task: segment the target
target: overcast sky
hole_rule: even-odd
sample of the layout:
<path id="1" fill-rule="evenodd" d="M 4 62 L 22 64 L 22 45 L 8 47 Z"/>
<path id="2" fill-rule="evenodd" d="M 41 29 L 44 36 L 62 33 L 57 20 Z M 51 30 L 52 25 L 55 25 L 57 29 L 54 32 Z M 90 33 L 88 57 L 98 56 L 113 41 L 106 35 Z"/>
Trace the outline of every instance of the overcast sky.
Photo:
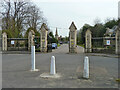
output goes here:
<path id="1" fill-rule="evenodd" d="M 68 36 L 69 30 L 69 26 L 73 20 L 78 30 L 85 24 L 87 24 L 94 25 L 94 21 L 96 18 L 100 18 L 102 22 L 104 22 L 106 18 L 118 18 L 118 1 L 120 0 L 32 0 L 40 9 L 41 10 L 42 10 L 45 17 L 48 21 L 48 24 L 51 30 L 52 30 L 54 34 L 57 26 L 58 30 L 58 34 L 64 36 Z"/>

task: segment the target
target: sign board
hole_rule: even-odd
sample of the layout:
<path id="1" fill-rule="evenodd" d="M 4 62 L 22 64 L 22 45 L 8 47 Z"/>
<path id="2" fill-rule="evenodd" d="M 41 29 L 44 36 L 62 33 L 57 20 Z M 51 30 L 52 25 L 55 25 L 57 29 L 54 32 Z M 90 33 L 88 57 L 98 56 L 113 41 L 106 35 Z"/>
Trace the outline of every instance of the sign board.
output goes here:
<path id="1" fill-rule="evenodd" d="M 14 43 L 14 41 L 11 41 L 12 46 Z"/>
<path id="2" fill-rule="evenodd" d="M 107 45 L 110 45 L 110 40 L 107 40 Z"/>

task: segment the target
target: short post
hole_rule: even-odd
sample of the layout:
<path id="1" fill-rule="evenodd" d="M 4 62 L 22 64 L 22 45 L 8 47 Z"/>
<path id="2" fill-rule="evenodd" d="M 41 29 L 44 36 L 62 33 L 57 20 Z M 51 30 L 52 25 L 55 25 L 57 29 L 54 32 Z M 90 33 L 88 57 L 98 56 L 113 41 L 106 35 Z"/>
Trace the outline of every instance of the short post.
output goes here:
<path id="1" fill-rule="evenodd" d="M 55 57 L 53 55 L 51 58 L 51 65 L 50 70 L 50 74 L 55 75 L 56 74 L 55 61 Z"/>
<path id="2" fill-rule="evenodd" d="M 31 46 L 31 63 L 32 67 L 31 70 L 34 71 L 35 69 L 35 46 Z"/>
<path id="3" fill-rule="evenodd" d="M 84 59 L 84 69 L 83 74 L 83 78 L 88 79 L 89 79 L 89 58 L 86 56 Z"/>
<path id="4" fill-rule="evenodd" d="M 39 70 L 35 68 L 35 46 L 31 46 L 31 71 L 39 71 Z"/>

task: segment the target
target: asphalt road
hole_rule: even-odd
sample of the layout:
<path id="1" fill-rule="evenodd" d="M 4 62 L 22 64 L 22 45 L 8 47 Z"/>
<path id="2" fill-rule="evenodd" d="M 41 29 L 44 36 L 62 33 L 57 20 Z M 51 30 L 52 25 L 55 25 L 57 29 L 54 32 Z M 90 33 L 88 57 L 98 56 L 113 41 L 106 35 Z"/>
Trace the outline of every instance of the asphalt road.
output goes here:
<path id="1" fill-rule="evenodd" d="M 30 71 L 31 67 L 31 58 L 30 54 L 3 54 L 2 59 L 2 70 L 3 70 L 2 74 L 3 78 L 2 83 L 3 88 L 118 88 L 118 85 L 116 81 L 115 80 L 117 79 L 118 75 L 118 59 L 116 58 L 107 57 L 97 56 L 88 56 L 90 60 L 90 79 L 86 80 L 82 78 L 83 68 L 83 60 L 86 55 L 84 53 L 84 49 L 81 47 L 77 47 L 78 49 L 78 53 L 76 54 L 68 54 L 69 48 L 68 50 L 68 45 L 63 45 L 59 47 L 55 51 L 54 49 L 52 53 L 46 53 L 36 54 L 36 68 L 40 70 L 41 71 L 36 72 L 32 72 Z M 49 73 L 50 69 L 50 59 L 53 54 L 56 58 L 56 66 L 57 74 L 58 72 L 61 76 L 61 78 L 54 79 L 52 78 L 41 78 L 40 75 L 44 73 Z"/>

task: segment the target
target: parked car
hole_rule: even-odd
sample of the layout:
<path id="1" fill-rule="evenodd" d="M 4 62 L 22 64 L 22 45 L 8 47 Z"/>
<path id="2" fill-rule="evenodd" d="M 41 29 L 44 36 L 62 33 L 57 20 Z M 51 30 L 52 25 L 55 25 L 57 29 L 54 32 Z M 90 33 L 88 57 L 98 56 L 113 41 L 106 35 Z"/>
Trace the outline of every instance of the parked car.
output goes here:
<path id="1" fill-rule="evenodd" d="M 52 49 L 56 49 L 57 48 L 57 44 L 56 43 L 52 43 Z"/>

